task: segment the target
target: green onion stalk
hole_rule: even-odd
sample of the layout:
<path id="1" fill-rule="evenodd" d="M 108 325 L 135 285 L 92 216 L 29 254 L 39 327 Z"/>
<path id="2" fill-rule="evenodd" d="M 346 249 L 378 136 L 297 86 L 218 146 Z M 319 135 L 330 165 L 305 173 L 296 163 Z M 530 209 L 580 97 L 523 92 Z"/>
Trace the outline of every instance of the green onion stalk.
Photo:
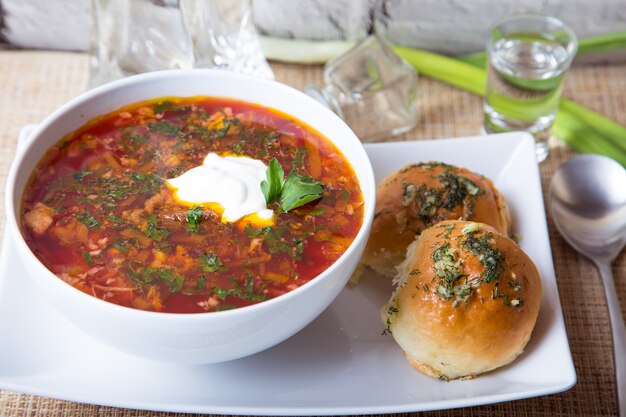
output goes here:
<path id="1" fill-rule="evenodd" d="M 591 53 L 604 52 L 608 52 L 626 47 L 626 31 L 619 32 L 614 32 L 605 34 L 582 39 L 579 41 L 577 53 L 578 56 Z M 464 62 L 480 67 L 485 67 L 486 63 L 486 52 L 481 52 L 459 56 L 458 59 Z"/>
<path id="2" fill-rule="evenodd" d="M 626 167 L 626 127 L 619 124 L 571 100 L 561 98 L 556 118 L 552 127 L 552 133 L 558 138 L 564 141 L 580 153 L 593 153 L 605 155 L 612 158 Z M 421 74 L 481 96 L 485 94 L 487 77 L 485 68 L 485 54 L 476 54 L 459 59 L 452 58 L 422 50 L 404 47 L 394 47 L 395 51 L 410 64 Z M 626 47 L 626 32 L 619 32 L 580 41 L 579 53 L 607 51 Z"/>

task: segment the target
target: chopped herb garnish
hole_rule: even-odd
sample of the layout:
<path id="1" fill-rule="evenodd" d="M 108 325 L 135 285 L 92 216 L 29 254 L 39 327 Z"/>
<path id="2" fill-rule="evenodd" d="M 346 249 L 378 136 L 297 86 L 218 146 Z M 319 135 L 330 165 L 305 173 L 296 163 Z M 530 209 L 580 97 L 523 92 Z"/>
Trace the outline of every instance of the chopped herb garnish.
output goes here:
<path id="1" fill-rule="evenodd" d="M 445 300 L 449 300 L 455 298 L 454 306 L 457 307 L 461 301 L 467 301 L 473 293 L 473 288 L 470 281 L 458 282 L 463 277 L 461 265 L 462 259 L 456 259 L 456 251 L 446 242 L 434 251 L 431 257 L 434 262 L 435 275 L 439 282 L 436 293 Z"/>
<path id="2" fill-rule="evenodd" d="M 178 136 L 180 133 L 180 127 L 166 120 L 148 124 L 147 127 L 150 132 L 160 134 L 167 136 Z"/>
<path id="3" fill-rule="evenodd" d="M 464 200 L 467 196 L 475 196 L 480 192 L 480 188 L 470 180 L 462 176 L 453 174 L 449 172 L 443 172 L 438 178 L 440 183 L 444 186 L 445 196 L 442 203 L 442 208 L 449 209 L 463 204 Z"/>
<path id="4" fill-rule="evenodd" d="M 430 220 L 436 213 L 438 207 L 439 207 L 441 199 L 441 191 L 435 188 L 427 189 L 423 186 L 420 186 L 417 191 L 417 195 L 416 198 L 418 198 L 421 204 L 420 205 L 419 214 L 422 219 L 426 220 Z"/>
<path id="5" fill-rule="evenodd" d="M 325 214 L 326 210 L 324 207 L 318 207 L 311 211 L 310 214 L 313 216 L 320 216 Z"/>
<path id="6" fill-rule="evenodd" d="M 253 276 L 249 274 L 246 276 L 245 298 L 252 301 L 261 301 L 266 299 L 268 295 L 262 294 L 256 294 L 254 289 L 254 285 Z"/>
<path id="7" fill-rule="evenodd" d="M 157 114 L 161 114 L 165 111 L 170 109 L 173 105 L 173 103 L 169 101 L 163 101 L 165 102 L 161 102 L 154 106 L 154 113 Z"/>
<path id="8" fill-rule="evenodd" d="M 220 299 L 225 300 L 228 296 L 232 296 L 251 301 L 262 301 L 266 299 L 267 295 L 262 293 L 263 287 L 257 292 L 254 288 L 254 277 L 249 273 L 246 277 L 246 281 L 245 286 L 242 287 L 240 283 L 233 279 L 233 287 L 231 288 L 225 289 L 217 287 L 213 290 Z"/>
<path id="9" fill-rule="evenodd" d="M 445 239 L 449 238 L 450 234 L 454 228 L 454 224 L 451 224 L 447 226 L 444 226 L 445 232 L 443 236 Z"/>
<path id="10" fill-rule="evenodd" d="M 249 223 L 245 225 L 244 230 L 249 239 L 253 239 L 259 236 L 264 232 L 265 228 L 256 228 L 254 227 Z M 267 228 L 271 228 L 271 226 L 267 226 Z"/>
<path id="11" fill-rule="evenodd" d="M 308 148 L 304 146 L 297 148 L 296 154 L 293 159 L 292 164 L 295 168 L 303 168 L 304 166 L 304 158 L 308 153 Z"/>
<path id="12" fill-rule="evenodd" d="M 215 272 L 223 269 L 223 265 L 221 260 L 216 254 L 212 253 L 203 253 L 200 257 L 200 262 L 202 270 L 206 272 Z"/>
<path id="13" fill-rule="evenodd" d="M 273 227 L 269 226 L 263 229 L 263 237 L 268 246 L 269 252 L 273 254 L 276 253 L 284 253 L 293 254 L 293 248 L 289 244 L 287 240 L 282 235 L 288 230 L 284 227 Z"/>
<path id="14" fill-rule="evenodd" d="M 146 175 L 142 173 L 128 173 L 125 175 L 135 180 L 136 181 L 143 181 L 146 179 Z"/>
<path id="15" fill-rule="evenodd" d="M 520 283 L 516 280 L 507 280 L 507 285 L 516 292 L 518 292 L 522 290 L 522 287 Z"/>
<path id="16" fill-rule="evenodd" d="M 303 240 L 298 239 L 294 239 L 293 241 L 295 245 L 295 248 L 293 252 L 294 254 L 293 258 L 296 259 L 300 259 L 304 253 L 305 241 Z"/>
<path id="17" fill-rule="evenodd" d="M 197 280 L 196 285 L 196 290 L 199 291 L 206 289 L 206 278 L 204 275 L 200 275 Z"/>
<path id="18" fill-rule="evenodd" d="M 126 173 L 126 177 L 130 178 L 133 182 L 132 184 L 128 184 L 129 193 L 152 193 L 158 190 L 163 180 L 158 176 L 152 173 L 147 174 L 137 173 Z"/>
<path id="19" fill-rule="evenodd" d="M 131 267 L 129 267 L 129 277 L 136 283 L 141 286 L 154 284 L 160 281 L 164 282 L 170 291 L 174 293 L 178 292 L 182 289 L 184 282 L 184 276 L 177 274 L 172 268 L 164 268 L 146 267 L 138 271 L 135 270 Z"/>
<path id="20" fill-rule="evenodd" d="M 243 154 L 243 145 L 240 143 L 236 143 L 233 147 L 232 152 L 237 155 L 239 155 Z"/>
<path id="21" fill-rule="evenodd" d="M 159 226 L 157 216 L 153 214 L 147 218 L 147 224 L 148 222 L 146 229 L 142 231 L 146 236 L 158 242 L 163 241 L 170 233 L 168 229 L 164 227 Z"/>
<path id="22" fill-rule="evenodd" d="M 477 223 L 472 222 L 468 224 L 462 229 L 462 233 L 465 235 L 469 235 L 480 230 L 480 227 L 478 223 Z"/>
<path id="23" fill-rule="evenodd" d="M 398 313 L 398 308 L 396 304 L 396 300 L 395 299 L 391 301 L 387 307 L 386 313 L 386 318 L 385 323 L 386 327 L 382 333 L 382 335 L 392 334 L 391 325 L 392 327 L 392 316 Z"/>
<path id="24" fill-rule="evenodd" d="M 476 256 L 484 267 L 481 277 L 483 282 L 487 283 L 497 281 L 503 269 L 502 263 L 504 259 L 504 256 L 502 252 L 496 248 L 491 246 L 490 242 L 493 238 L 493 234 L 490 232 L 485 233 L 480 237 L 474 237 L 481 230 L 479 229 L 469 231 L 465 234 L 465 238 L 462 242 L 463 247 Z"/>
<path id="25" fill-rule="evenodd" d="M 449 286 L 444 285 L 440 284 L 437 288 L 437 294 L 443 298 L 445 300 L 449 300 L 452 296 L 452 288 Z"/>
<path id="26" fill-rule="evenodd" d="M 134 144 L 144 144 L 148 142 L 149 142 L 150 138 L 148 136 L 144 135 L 129 135 L 126 137 L 128 141 Z"/>
<path id="27" fill-rule="evenodd" d="M 107 220 L 114 224 L 119 225 L 124 224 L 124 220 L 123 220 L 112 213 L 106 216 Z"/>
<path id="28" fill-rule="evenodd" d="M 221 138 L 225 136 L 232 125 L 239 125 L 239 120 L 235 118 L 231 119 L 224 119 L 223 122 L 223 127 L 216 132 L 218 138 Z"/>
<path id="29" fill-rule="evenodd" d="M 522 239 L 522 236 L 518 233 L 512 232 L 510 233 L 509 234 L 509 238 L 519 245 Z"/>
<path id="30" fill-rule="evenodd" d="M 417 192 L 418 188 L 413 184 L 409 183 L 404 186 L 403 191 L 403 196 L 402 203 L 405 207 L 410 205 L 411 203 L 415 201 L 415 199 Z"/>
<path id="31" fill-rule="evenodd" d="M 496 284 L 492 290 L 492 299 L 494 299 L 498 298 L 499 294 L 499 288 L 497 284 L 496 282 Z"/>
<path id="32" fill-rule="evenodd" d="M 76 219 L 86 226 L 90 229 L 93 229 L 99 227 L 100 223 L 100 221 L 93 216 L 88 209 L 85 209 L 85 211 L 76 215 Z"/>
<path id="33" fill-rule="evenodd" d="M 455 258 L 456 253 L 449 243 L 445 243 L 435 250 L 431 256 L 434 262 L 435 274 L 436 277 L 444 280 L 446 284 L 453 284 L 461 275 L 461 270 L 460 266 L 462 262 L 461 258 L 457 261 Z"/>
<path id="34" fill-rule="evenodd" d="M 88 265 L 92 265 L 94 262 L 90 253 L 88 252 L 83 252 L 83 256 L 87 264 Z"/>
<path id="35" fill-rule="evenodd" d="M 111 245 L 111 248 L 113 248 L 120 252 L 120 253 L 124 253 L 124 254 L 129 252 L 129 249 L 121 244 L 119 243 L 115 243 Z"/>
<path id="36" fill-rule="evenodd" d="M 188 209 L 186 215 L 186 219 L 188 223 L 188 227 L 187 228 L 189 232 L 195 232 L 198 230 L 199 224 L 202 218 L 202 206 L 195 206 L 195 207 Z"/>
<path id="37" fill-rule="evenodd" d="M 84 171 L 78 171 L 73 173 L 72 175 L 74 179 L 78 182 L 83 183 L 84 177 L 88 175 L 92 174 L 92 172 L 87 170 L 82 170 Z"/>

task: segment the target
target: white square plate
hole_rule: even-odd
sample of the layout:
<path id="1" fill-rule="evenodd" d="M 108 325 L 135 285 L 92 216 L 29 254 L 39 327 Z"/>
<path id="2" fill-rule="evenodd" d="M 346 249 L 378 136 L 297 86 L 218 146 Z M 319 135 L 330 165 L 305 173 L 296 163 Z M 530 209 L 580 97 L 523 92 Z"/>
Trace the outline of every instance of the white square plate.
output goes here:
<path id="1" fill-rule="evenodd" d="M 536 328 L 524 354 L 511 365 L 473 380 L 444 382 L 421 375 L 409 366 L 392 337 L 380 335 L 383 329 L 378 311 L 390 296 L 391 286 L 375 276 L 366 276 L 356 288 L 346 288 L 322 315 L 298 334 L 274 348 L 250 357 L 226 363 L 202 366 L 179 366 L 152 362 L 118 352 L 89 337 L 60 316 L 37 291 L 14 253 L 10 236 L 6 237 L 0 261 L 0 331 L 3 336 L 0 345 L 0 388 L 80 402 L 150 410 L 223 414 L 286 415 L 322 415 L 394 413 L 461 407 L 519 399 L 564 391 L 575 385 L 576 377 L 566 335 L 552 261 L 538 170 L 532 139 L 524 133 L 446 140 L 372 144 L 366 146 L 378 180 L 406 163 L 436 160 L 465 167 L 490 177 L 507 198 L 512 210 L 516 231 L 523 236 L 521 246 L 535 262 L 543 279 L 544 296 Z"/>

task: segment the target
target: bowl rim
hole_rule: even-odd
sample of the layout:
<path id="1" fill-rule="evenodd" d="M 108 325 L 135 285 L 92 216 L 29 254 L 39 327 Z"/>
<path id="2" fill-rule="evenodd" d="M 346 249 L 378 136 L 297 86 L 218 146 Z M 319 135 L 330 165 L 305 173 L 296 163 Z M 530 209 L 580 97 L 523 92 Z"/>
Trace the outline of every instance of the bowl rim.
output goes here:
<path id="1" fill-rule="evenodd" d="M 47 275 L 50 279 L 50 285 L 54 285 L 71 298 L 77 297 L 84 302 L 91 304 L 106 314 L 127 316 L 132 319 L 174 322 L 189 322 L 222 320 L 231 317 L 261 314 L 265 310 L 270 310 L 276 305 L 287 303 L 311 287 L 321 285 L 337 268 L 357 251 L 358 242 L 367 239 L 373 220 L 375 205 L 375 180 L 371 163 L 360 140 L 347 124 L 332 111 L 301 91 L 280 82 L 222 70 L 210 69 L 176 69 L 156 71 L 131 76 L 103 84 L 80 94 L 59 107 L 43 119 L 29 136 L 26 144 L 17 150 L 7 178 L 5 194 L 5 205 L 7 230 L 20 253 L 27 256 L 29 265 L 24 265 L 28 269 L 36 269 L 34 273 Z M 120 91 L 131 85 L 154 82 L 158 80 L 182 78 L 188 76 L 214 78 L 227 78 L 238 79 L 245 83 L 254 83 L 278 90 L 284 94 L 297 95 L 317 111 L 334 120 L 356 147 L 355 150 L 364 161 L 364 172 L 359 182 L 364 202 L 363 220 L 358 232 L 345 252 L 327 268 L 309 281 L 297 288 L 277 297 L 247 306 L 222 311 L 194 313 L 179 313 L 148 311 L 120 305 L 106 301 L 85 293 L 62 280 L 51 271 L 35 256 L 22 235 L 18 221 L 20 214 L 14 209 L 15 201 L 16 183 L 18 172 L 26 157 L 36 145 L 40 136 L 48 129 L 51 124 L 68 113 L 78 111 L 85 102 Z M 364 189 L 363 183 L 372 184 L 369 190 Z M 239 100 L 255 104 L 252 100 L 237 98 Z M 24 192 L 22 188 L 19 198 L 19 205 Z M 282 112 L 290 115 L 288 110 L 275 109 Z M 337 147 L 333 139 L 326 137 L 330 142 Z M 32 172 L 34 167 L 29 170 L 29 176 Z M 159 98 L 158 94 L 151 98 Z M 84 122 L 89 122 L 93 117 Z M 260 104 L 264 107 L 272 107 Z"/>

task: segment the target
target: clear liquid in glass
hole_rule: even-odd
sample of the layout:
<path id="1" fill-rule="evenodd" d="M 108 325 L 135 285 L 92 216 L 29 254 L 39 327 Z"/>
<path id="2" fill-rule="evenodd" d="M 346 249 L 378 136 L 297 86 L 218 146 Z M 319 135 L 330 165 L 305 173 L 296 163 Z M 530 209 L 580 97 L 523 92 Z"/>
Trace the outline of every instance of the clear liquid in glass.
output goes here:
<path id="1" fill-rule="evenodd" d="M 490 133 L 504 132 L 521 130 L 529 132 L 535 137 L 538 161 L 542 161 L 548 155 L 548 146 L 547 142 L 558 107 L 564 77 L 570 61 L 570 55 L 562 44 L 539 34 L 518 33 L 509 35 L 495 42 L 489 51 L 488 80 L 484 106 L 485 130 Z"/>

